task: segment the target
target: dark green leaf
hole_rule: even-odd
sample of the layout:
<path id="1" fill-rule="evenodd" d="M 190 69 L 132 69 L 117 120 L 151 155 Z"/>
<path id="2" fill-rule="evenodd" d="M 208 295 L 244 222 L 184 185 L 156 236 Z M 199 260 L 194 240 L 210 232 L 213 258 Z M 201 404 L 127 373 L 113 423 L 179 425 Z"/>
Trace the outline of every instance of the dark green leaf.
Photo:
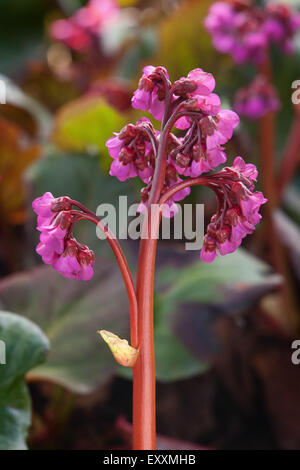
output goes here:
<path id="1" fill-rule="evenodd" d="M 0 338 L 5 346 L 5 364 L 0 364 L 0 449 L 4 450 L 21 449 L 26 449 L 26 441 L 27 431 L 31 421 L 30 399 L 24 379 L 25 374 L 31 369 L 44 361 L 47 352 L 49 348 L 49 344 L 47 339 L 39 328 L 29 320 L 18 315 L 2 311 L 0 311 Z"/>

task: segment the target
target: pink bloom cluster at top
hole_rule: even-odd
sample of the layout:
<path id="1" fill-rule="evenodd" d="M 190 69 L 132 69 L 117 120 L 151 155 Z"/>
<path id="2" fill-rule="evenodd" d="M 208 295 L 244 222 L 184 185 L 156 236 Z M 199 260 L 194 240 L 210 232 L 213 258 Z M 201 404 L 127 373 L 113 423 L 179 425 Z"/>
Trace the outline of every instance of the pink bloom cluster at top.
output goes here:
<path id="1" fill-rule="evenodd" d="M 109 173 L 122 181 L 138 175 L 146 185 L 141 192 L 140 213 L 146 209 L 152 189 L 153 179 L 157 174 L 156 167 L 159 155 L 165 159 L 163 170 L 165 177 L 161 195 L 186 178 L 195 178 L 212 170 L 227 160 L 223 145 L 227 143 L 239 121 L 238 115 L 230 110 L 222 110 L 220 99 L 214 92 L 215 82 L 213 76 L 199 68 L 171 84 L 167 70 L 163 67 L 146 66 L 132 100 L 132 107 L 150 112 L 155 118 L 162 121 L 160 132 L 156 131 L 148 119 L 143 117 L 136 125 L 129 124 L 106 142 L 110 156 L 114 159 Z M 254 192 L 254 182 L 257 176 L 257 171 L 254 165 L 245 163 L 241 157 L 237 157 L 232 167 L 227 167 L 219 172 L 207 177 L 207 181 L 211 178 L 211 188 L 215 191 L 218 202 L 218 213 L 214 215 L 210 222 L 201 252 L 202 261 L 211 262 L 216 257 L 218 252 L 222 255 L 233 252 L 247 234 L 252 233 L 260 218 L 259 209 L 266 201 L 261 192 Z M 170 197 L 163 209 L 163 216 L 172 217 L 177 211 L 176 201 L 184 199 L 190 192 L 191 187 L 187 186 Z M 174 127 L 185 132 L 181 138 L 171 132 Z"/>
<path id="2" fill-rule="evenodd" d="M 58 198 L 54 198 L 50 192 L 46 192 L 43 196 L 38 198 L 33 201 L 32 206 L 34 211 L 38 216 L 38 223 L 37 228 L 41 233 L 39 243 L 36 250 L 46 264 L 51 264 L 53 268 L 69 279 L 88 280 L 93 276 L 94 254 L 87 246 L 80 245 L 71 235 L 71 231 L 73 219 L 71 212 L 72 205 L 69 198 L 65 197 Z"/>
<path id="3" fill-rule="evenodd" d="M 110 155 L 113 159 L 110 170 L 110 175 L 116 176 L 121 182 L 133 177 L 139 176 L 143 182 L 148 182 L 153 173 L 153 152 L 151 143 L 149 137 L 155 132 L 151 123 L 147 118 L 142 118 L 136 125 L 130 124 L 126 126 L 117 134 L 113 137 L 107 140 L 106 144 Z"/>
<path id="4" fill-rule="evenodd" d="M 287 5 L 276 3 L 269 3 L 264 7 L 253 6 L 245 0 L 237 0 L 229 3 L 224 1 L 217 2 L 212 5 L 204 22 L 207 31 L 211 34 L 214 47 L 220 52 L 230 54 L 236 63 L 252 62 L 258 64 L 265 59 L 267 50 L 271 44 L 276 44 L 280 46 L 284 52 L 288 54 L 294 52 L 293 41 L 295 34 L 300 28 L 300 14 Z"/>
<path id="5" fill-rule="evenodd" d="M 61 19 L 53 22 L 50 28 L 50 34 L 55 39 L 63 42 L 71 48 L 77 51 L 84 51 L 90 49 L 93 45 L 92 35 L 100 35 L 102 27 L 114 16 L 119 12 L 119 6 L 116 0 L 89 0 L 88 4 L 84 7 L 79 9 L 69 19 Z"/>
<path id="6" fill-rule="evenodd" d="M 148 65 L 144 68 L 142 77 L 139 82 L 139 88 L 133 93 L 132 104 L 133 108 L 150 112 L 156 119 L 162 121 L 166 107 L 166 91 L 170 90 L 168 101 L 174 103 L 180 97 L 192 99 L 194 108 L 201 111 L 205 114 L 217 114 L 220 109 L 221 102 L 219 96 L 213 93 L 215 86 L 215 80 L 212 74 L 205 72 L 199 68 L 189 72 L 188 76 L 182 78 L 171 84 L 167 70 L 163 66 L 156 67 Z M 175 126 L 179 129 L 185 129 L 191 126 L 189 122 L 184 116 L 176 121 Z"/>
<path id="7" fill-rule="evenodd" d="M 190 72 L 187 77 L 183 77 L 173 83 L 170 82 L 167 70 L 163 67 L 146 66 L 144 70 L 138 89 L 133 93 L 132 104 L 134 108 L 149 112 L 157 119 L 165 122 L 169 119 L 173 120 L 170 126 L 170 131 L 173 126 L 186 132 L 185 136 L 180 139 L 169 131 L 168 138 L 168 150 L 166 176 L 163 192 L 182 180 L 179 175 L 196 177 L 215 168 L 226 161 L 226 155 L 223 146 L 232 136 L 234 128 L 238 125 L 239 121 L 237 114 L 229 110 L 221 110 L 221 104 L 219 96 L 214 93 L 215 81 L 213 76 L 199 68 Z M 143 190 L 141 196 L 141 211 L 146 204 L 149 195 L 156 162 L 155 154 L 159 146 L 161 134 L 153 129 L 152 125 L 147 118 L 143 118 L 135 125 L 129 124 L 118 134 L 106 142 L 110 156 L 114 159 L 109 173 L 122 181 L 132 177 L 139 176 L 147 185 Z M 168 202 L 171 217 L 175 212 L 177 207 L 174 201 L 182 200 L 189 194 L 190 190 L 186 189 L 173 196 L 173 200 Z M 167 216 L 167 209 L 163 214 Z"/>
<path id="8" fill-rule="evenodd" d="M 257 76 L 249 85 L 238 90 L 236 94 L 233 106 L 237 113 L 251 120 L 259 119 L 268 113 L 278 111 L 280 107 L 280 101 L 276 89 L 261 76 Z"/>
<path id="9" fill-rule="evenodd" d="M 222 255 L 234 252 L 241 243 L 243 238 L 254 231 L 255 227 L 261 219 L 261 215 L 259 214 L 260 206 L 267 201 L 261 192 L 254 192 L 254 183 L 257 177 L 257 172 L 256 167 L 252 164 L 246 164 L 241 157 L 236 157 L 232 167 L 226 167 L 214 176 L 220 179 L 220 185 L 215 190 L 218 201 L 218 211 L 211 219 L 210 223 L 207 228 L 207 233 L 204 238 L 204 244 L 201 251 L 201 259 L 205 262 L 212 262 L 219 252 Z"/>

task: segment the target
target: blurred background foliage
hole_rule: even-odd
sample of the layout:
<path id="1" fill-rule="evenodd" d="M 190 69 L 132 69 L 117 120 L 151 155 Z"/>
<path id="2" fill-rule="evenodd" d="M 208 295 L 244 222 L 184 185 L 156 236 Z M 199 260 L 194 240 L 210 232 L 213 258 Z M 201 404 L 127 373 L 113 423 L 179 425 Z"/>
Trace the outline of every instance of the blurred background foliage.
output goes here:
<path id="1" fill-rule="evenodd" d="M 69 16 L 86 2 L 78 0 L 1 0 L 0 5 L 1 30 L 0 53 L 0 79 L 6 82 L 7 101 L 0 105 L 0 309 L 0 339 L 7 339 L 12 358 L 22 327 L 24 331 L 18 356 L 24 358 L 22 369 L 8 372 L 11 376 L 0 381 L 0 448 L 24 448 L 30 420 L 30 404 L 23 377 L 26 373 L 33 401 L 33 419 L 28 441 L 31 448 L 127 448 L 130 444 L 130 374 L 116 365 L 108 351 L 96 336 L 96 329 L 106 329 L 128 338 L 128 306 L 120 274 L 105 242 L 96 238 L 94 228 L 83 223 L 77 230 L 77 237 L 96 251 L 96 276 L 87 284 L 66 280 L 40 262 L 34 250 L 38 237 L 31 205 L 33 199 L 47 191 L 77 199 L 94 211 L 101 202 L 116 204 L 120 195 L 129 195 L 129 202 L 138 202 L 140 186 L 133 179 L 123 184 L 108 175 L 110 160 L 104 142 L 128 121 L 135 120 L 144 114 L 131 109 L 130 100 L 145 64 L 166 65 L 172 80 L 185 75 L 193 68 L 200 67 L 214 74 L 223 105 L 230 108 L 235 91 L 255 76 L 252 67 L 236 67 L 229 57 L 217 54 L 202 23 L 212 0 L 121 0 L 122 19 L 102 37 L 98 53 L 79 54 L 50 38 L 49 27 L 55 19 Z M 158 432 L 168 437 L 159 437 L 160 448 L 197 448 L 201 445 L 220 448 L 300 448 L 299 375 L 290 361 L 290 343 L 299 331 L 280 299 L 283 279 L 274 272 L 268 253 L 268 238 L 261 227 L 236 253 L 204 266 L 199 260 L 198 252 L 185 252 L 183 243 L 161 242 L 158 250 L 155 304 L 155 333 L 158 383 Z M 278 222 L 286 255 L 291 261 L 289 274 L 298 307 L 300 278 L 299 175 L 296 171 L 285 193 Z M 294 115 L 291 99 L 291 83 L 300 77 L 300 43 L 298 39 L 296 54 L 288 58 L 272 50 L 274 79 L 283 105 L 277 119 L 276 152 L 279 163 Z M 257 142 L 257 125 L 242 120 L 237 134 L 228 148 L 229 162 L 237 153 L 260 166 Z M 189 201 L 205 203 L 207 221 L 213 212 L 214 204 L 209 192 L 194 189 Z M 134 270 L 137 259 L 136 242 L 122 242 Z M 7 414 L 8 403 L 20 411 L 15 424 Z M 50 352 L 42 364 L 48 346 L 45 334 L 50 341 Z M 28 360 L 28 348 L 32 344 L 34 354 Z M 14 381 L 12 397 L 6 392 Z M 300 7 L 299 2 L 289 2 Z"/>

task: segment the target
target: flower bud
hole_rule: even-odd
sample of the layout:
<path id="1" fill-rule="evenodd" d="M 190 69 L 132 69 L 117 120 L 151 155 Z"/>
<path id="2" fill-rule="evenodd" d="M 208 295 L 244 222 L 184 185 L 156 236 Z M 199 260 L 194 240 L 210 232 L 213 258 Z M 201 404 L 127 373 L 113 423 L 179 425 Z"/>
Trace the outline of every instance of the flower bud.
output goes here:
<path id="1" fill-rule="evenodd" d="M 93 251 L 91 250 L 86 246 L 82 247 L 80 247 L 78 257 L 78 261 L 79 261 L 81 265 L 86 265 L 86 266 L 90 264 L 94 265 L 95 260 L 95 256 Z"/>
<path id="2" fill-rule="evenodd" d="M 195 92 L 197 88 L 197 84 L 195 81 L 188 79 L 184 78 L 175 82 L 173 86 L 174 94 L 178 96 L 185 96 L 189 93 Z"/>
<path id="3" fill-rule="evenodd" d="M 178 153 L 176 157 L 176 162 L 179 166 L 184 168 L 188 166 L 190 162 L 190 156 L 182 153 Z"/>
<path id="4" fill-rule="evenodd" d="M 99 330 L 98 333 L 108 345 L 113 355 L 118 363 L 126 367 L 133 367 L 137 359 L 139 351 L 128 344 L 128 341 L 124 339 L 120 339 L 117 335 L 105 330 Z"/>
<path id="5" fill-rule="evenodd" d="M 236 206 L 231 208 L 226 211 L 225 218 L 230 224 L 231 225 L 235 226 L 238 224 L 240 212 L 239 208 Z"/>
<path id="6" fill-rule="evenodd" d="M 130 143 L 133 138 L 137 135 L 137 130 L 136 126 L 132 124 L 128 124 L 122 129 L 121 130 L 118 136 L 119 139 L 124 141 L 125 145 L 126 144 Z"/>
<path id="7" fill-rule="evenodd" d="M 67 211 L 61 211 L 55 220 L 54 225 L 59 225 L 62 230 L 68 230 L 72 222 L 73 218 L 71 214 Z"/>
<path id="8" fill-rule="evenodd" d="M 230 232 L 230 227 L 226 226 L 225 226 L 217 230 L 215 235 L 217 240 L 220 244 L 222 244 L 229 238 Z"/>
<path id="9" fill-rule="evenodd" d="M 166 71 L 164 67 L 161 66 L 157 66 L 154 71 L 149 75 L 149 79 L 152 80 L 159 81 L 163 80 L 163 77 L 166 77 Z"/>
<path id="10" fill-rule="evenodd" d="M 158 82 L 157 89 L 157 96 L 160 101 L 163 101 L 165 99 L 166 91 L 164 85 L 165 84 L 159 83 Z"/>
<path id="11" fill-rule="evenodd" d="M 204 244 L 207 251 L 214 251 L 216 248 L 216 241 L 212 238 L 207 235 L 205 235 L 204 240 Z"/>
<path id="12" fill-rule="evenodd" d="M 146 167 L 147 169 L 148 164 L 147 159 L 142 157 L 135 159 L 135 165 L 138 170 L 143 171 Z"/>
<path id="13" fill-rule="evenodd" d="M 152 80 L 146 77 L 144 77 L 140 80 L 139 87 L 139 88 L 145 90 L 143 91 L 150 92 L 150 94 L 153 90 L 155 85 L 154 84 Z"/>
<path id="14" fill-rule="evenodd" d="M 239 182 L 235 182 L 231 187 L 231 192 L 234 193 L 237 198 L 240 199 L 244 200 L 248 200 L 247 190 L 243 183 Z"/>
<path id="15" fill-rule="evenodd" d="M 201 119 L 200 124 L 201 131 L 202 131 L 204 135 L 209 136 L 213 135 L 216 128 L 215 124 L 214 123 L 209 117 L 206 117 Z"/>
<path id="16" fill-rule="evenodd" d="M 196 98 L 191 98 L 187 100 L 183 103 L 184 108 L 191 111 L 196 110 L 198 111 L 198 102 Z"/>
<path id="17" fill-rule="evenodd" d="M 51 203 L 51 209 L 53 212 L 68 211 L 72 209 L 72 203 L 69 201 L 71 201 L 69 197 L 61 197 L 54 199 Z"/>
<path id="18" fill-rule="evenodd" d="M 119 161 L 120 161 L 125 165 L 126 165 L 132 161 L 134 156 L 134 152 L 131 148 L 127 147 L 123 147 L 120 152 L 119 155 Z"/>
<path id="19" fill-rule="evenodd" d="M 192 149 L 192 151 L 193 159 L 197 162 L 199 162 L 201 158 L 205 157 L 204 156 L 203 148 L 202 148 L 201 144 L 195 144 Z"/>
<path id="20" fill-rule="evenodd" d="M 79 246 L 77 241 L 74 239 L 68 239 L 65 243 L 65 253 L 72 257 L 76 256 L 77 258 L 78 250 Z"/>

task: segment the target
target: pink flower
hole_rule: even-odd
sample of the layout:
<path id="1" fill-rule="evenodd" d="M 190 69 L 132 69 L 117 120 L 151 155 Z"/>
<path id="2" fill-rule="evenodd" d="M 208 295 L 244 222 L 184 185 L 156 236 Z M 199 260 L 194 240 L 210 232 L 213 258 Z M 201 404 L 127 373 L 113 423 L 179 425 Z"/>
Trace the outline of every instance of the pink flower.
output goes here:
<path id="1" fill-rule="evenodd" d="M 272 43 L 276 43 L 282 48 L 285 53 L 289 53 L 293 51 L 292 41 L 295 34 L 300 28 L 300 14 L 288 6 L 277 3 L 268 3 L 265 8 L 253 5 L 242 5 L 237 2 L 230 4 L 226 2 L 217 2 L 212 5 L 204 22 L 207 31 L 211 34 L 214 47 L 220 52 L 230 54 L 236 63 L 252 62 L 258 64 L 264 60 L 268 49 Z"/>
<path id="2" fill-rule="evenodd" d="M 110 138 L 106 143 L 110 155 L 114 160 L 111 165 L 110 170 L 110 175 L 115 176 L 121 181 L 138 176 L 139 176 L 142 181 L 147 183 L 153 174 L 153 166 L 151 165 L 150 158 L 152 150 L 152 147 L 145 132 L 146 127 L 151 134 L 154 131 L 149 120 L 145 119 L 139 121 L 136 126 L 131 124 L 122 129 L 121 132 L 114 137 Z"/>
<path id="3" fill-rule="evenodd" d="M 36 214 L 43 217 L 44 218 L 50 218 L 55 214 L 52 210 L 52 203 L 55 199 L 51 193 L 50 192 L 46 192 L 43 196 L 40 197 L 35 199 L 32 204 L 33 209 Z"/>
<path id="4" fill-rule="evenodd" d="M 83 7 L 76 11 L 73 17 L 75 22 L 83 28 L 85 28 L 96 33 L 99 33 L 103 25 L 114 16 L 119 13 L 119 6 L 115 0 L 90 0 L 87 6 Z"/>
<path id="5" fill-rule="evenodd" d="M 211 115 L 213 116 L 218 114 L 220 110 L 221 102 L 219 96 L 213 93 L 209 93 L 211 94 L 205 96 L 201 95 L 195 96 L 196 101 L 195 110 L 200 111 L 205 115 Z M 178 119 L 175 123 L 175 127 L 183 130 L 188 129 L 191 125 L 191 119 L 187 116 L 183 116 Z"/>
<path id="6" fill-rule="evenodd" d="M 71 240 L 66 244 L 66 248 L 63 254 L 57 258 L 55 260 L 52 265 L 55 270 L 56 270 L 65 277 L 69 279 L 73 279 L 82 280 L 86 281 L 92 278 L 93 274 L 94 257 L 93 252 L 86 247 L 79 247 L 75 240 Z"/>
<path id="7" fill-rule="evenodd" d="M 199 96 L 205 96 L 211 94 L 215 87 L 215 80 L 212 74 L 204 72 L 201 68 L 198 68 L 193 70 L 189 73 L 187 77 L 182 77 L 178 80 L 173 83 L 172 90 L 173 94 L 177 96 L 184 97 L 193 98 Z"/>
<path id="8" fill-rule="evenodd" d="M 140 109 L 144 111 L 149 111 L 157 120 L 162 120 L 165 106 L 165 92 L 164 83 L 169 82 L 169 77 L 167 71 L 164 67 L 154 67 L 149 65 L 149 66 L 144 67 L 142 77 L 139 83 L 139 88 L 134 92 L 132 100 L 132 107 L 136 109 Z"/>
<path id="9" fill-rule="evenodd" d="M 209 250 L 206 245 L 203 245 L 200 255 L 201 260 L 207 263 L 210 263 L 214 261 L 214 260 L 217 256 L 216 250 L 215 249 Z"/>
<path id="10" fill-rule="evenodd" d="M 93 35 L 100 35 L 103 28 L 113 17 L 119 13 L 119 6 L 115 0 L 90 0 L 86 6 L 77 10 L 69 19 L 61 19 L 53 22 L 50 28 L 50 33 L 53 38 L 64 43 L 73 49 L 82 52 L 91 49 L 93 45 Z"/>
<path id="11" fill-rule="evenodd" d="M 204 95 L 208 95 L 214 90 L 215 86 L 215 80 L 212 74 L 204 72 L 201 68 L 197 68 L 188 73 L 188 74 L 187 78 L 196 84 L 196 89 L 190 93 L 191 96 Z"/>
<path id="12" fill-rule="evenodd" d="M 204 25 L 207 30 L 213 37 L 213 43 L 216 49 L 221 52 L 226 53 L 230 53 L 234 44 L 234 39 L 232 34 L 232 30 L 235 18 L 235 12 L 233 7 L 229 3 L 221 2 L 214 2 L 211 7 L 208 14 L 204 21 Z"/>
<path id="13" fill-rule="evenodd" d="M 56 20 L 50 27 L 50 33 L 53 38 L 64 43 L 71 48 L 77 51 L 84 52 L 92 47 L 92 41 L 89 35 L 82 27 L 77 25 L 72 19 L 62 19 L 60 20 Z"/>
<path id="14" fill-rule="evenodd" d="M 263 29 L 269 41 L 277 44 L 287 54 L 294 52 L 293 39 L 295 35 L 300 29 L 300 14 L 288 5 L 272 2 L 266 5 L 267 18 L 263 25 Z"/>
<path id="15" fill-rule="evenodd" d="M 196 177 L 215 168 L 221 164 L 226 162 L 226 155 L 222 146 L 232 137 L 233 131 L 239 122 L 239 118 L 235 112 L 228 110 L 221 110 L 215 115 L 205 115 L 197 121 L 191 118 L 190 123 L 186 117 L 181 118 L 184 125 L 184 119 L 190 128 L 179 146 L 170 152 L 170 157 L 174 162 L 178 173 L 187 176 Z M 179 127 L 177 122 L 175 127 Z M 191 147 L 190 142 L 194 143 Z"/>
<path id="16" fill-rule="evenodd" d="M 239 89 L 236 95 L 234 103 L 234 109 L 240 114 L 252 120 L 259 119 L 268 113 L 277 111 L 280 107 L 280 101 L 277 94 L 276 89 L 261 76 L 257 76 L 249 85 L 243 88 Z"/>
<path id="17" fill-rule="evenodd" d="M 40 238 L 40 242 L 37 247 L 36 252 L 42 257 L 44 264 L 52 264 L 58 255 L 62 254 L 64 249 L 64 243 L 63 239 L 53 236 L 47 233 L 41 233 Z"/>
<path id="18" fill-rule="evenodd" d="M 220 145 L 224 144 L 231 139 L 233 133 L 233 129 L 239 124 L 239 119 L 238 115 L 234 112 L 230 110 L 221 110 L 217 115 L 210 118 L 210 123 L 206 122 L 201 126 L 205 135 L 206 133 L 206 139 L 207 149 L 211 150 L 215 148 Z"/>
<path id="19" fill-rule="evenodd" d="M 257 181 L 258 172 L 255 165 L 253 164 L 246 164 L 244 160 L 239 156 L 237 156 L 234 161 L 232 167 L 232 169 L 237 170 L 237 171 L 251 182 L 253 182 Z"/>
<path id="20" fill-rule="evenodd" d="M 254 165 L 245 163 L 241 157 L 236 157 L 232 167 L 227 167 L 217 174 L 228 182 L 226 183 L 221 183 L 217 194 L 219 202 L 219 208 L 218 213 L 213 216 L 210 223 L 207 228 L 207 233 L 204 238 L 204 243 L 200 255 L 201 259 L 205 262 L 209 262 L 213 261 L 219 252 L 222 256 L 235 251 L 240 245 L 244 237 L 254 231 L 255 227 L 259 222 L 261 218 L 259 212 L 261 205 L 267 202 L 261 192 L 254 192 L 253 183 L 256 179 L 257 175 L 257 171 Z"/>
<path id="21" fill-rule="evenodd" d="M 113 137 L 109 138 L 106 142 L 106 145 L 108 149 L 110 156 L 114 159 L 118 159 L 119 155 L 121 150 L 124 145 L 124 141 L 118 138 L 118 137 L 117 133 L 115 137 Z"/>
<path id="22" fill-rule="evenodd" d="M 230 54 L 237 63 L 243 63 L 247 61 L 251 61 L 255 63 L 259 63 L 263 60 L 265 53 L 265 49 L 267 41 L 265 36 L 261 31 L 261 21 L 260 16 L 255 13 L 251 8 L 239 9 L 234 6 L 224 2 L 217 2 L 212 5 L 206 18 L 204 24 L 207 30 L 211 35 L 213 39 L 213 45 L 219 52 Z"/>
<path id="23" fill-rule="evenodd" d="M 94 253 L 85 246 L 80 245 L 75 239 L 71 237 L 71 229 L 75 216 L 71 210 L 73 201 L 66 197 L 54 198 L 52 194 L 48 192 L 41 197 L 34 200 L 32 205 L 34 210 L 38 214 L 38 224 L 37 229 L 41 232 L 40 241 L 36 248 L 36 252 L 41 256 L 44 263 L 49 264 L 65 277 L 73 279 L 89 280 L 93 275 Z"/>

